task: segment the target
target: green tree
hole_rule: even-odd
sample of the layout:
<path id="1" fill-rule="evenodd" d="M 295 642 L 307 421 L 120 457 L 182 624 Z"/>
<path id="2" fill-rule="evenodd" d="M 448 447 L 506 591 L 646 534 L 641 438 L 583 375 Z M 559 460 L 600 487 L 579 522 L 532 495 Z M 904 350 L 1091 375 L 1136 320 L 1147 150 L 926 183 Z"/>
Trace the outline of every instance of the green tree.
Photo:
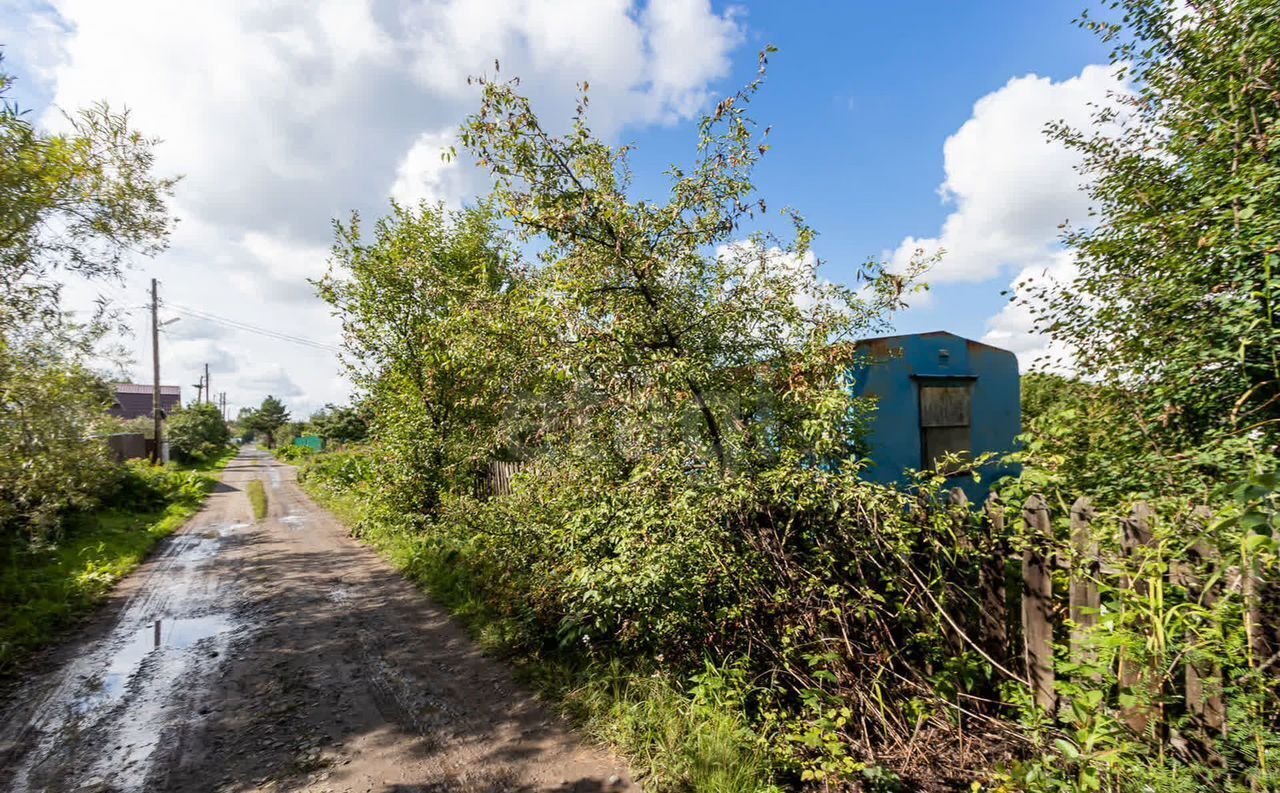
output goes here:
<path id="1" fill-rule="evenodd" d="M 520 354 L 535 330 L 521 321 L 530 315 L 518 311 L 524 277 L 499 228 L 494 208 L 484 204 L 452 212 L 425 202 L 414 209 L 393 204 L 391 213 L 378 221 L 367 239 L 356 215 L 347 224 L 337 223 L 330 272 L 316 284 L 320 295 L 343 317 L 345 364 L 369 411 L 370 429 L 386 462 L 385 480 L 398 509 L 424 516 L 433 513 L 450 477 L 462 482 L 502 444 L 491 435 L 498 418 L 511 411 L 521 390 L 516 369 L 530 360 Z"/>
<path id="2" fill-rule="evenodd" d="M 168 419 L 166 435 L 169 442 L 171 455 L 178 461 L 193 462 L 211 457 L 226 447 L 231 438 L 230 429 L 216 406 L 206 403 L 198 403 L 178 410 Z"/>
<path id="3" fill-rule="evenodd" d="M 483 106 L 463 128 L 462 141 L 496 180 L 496 200 L 523 238 L 539 240 L 543 265 L 536 273 L 540 295 L 528 324 L 546 334 L 537 355 L 561 393 L 543 402 L 544 420 L 563 430 L 564 437 L 594 444 L 605 457 L 624 471 L 658 448 L 716 474 L 769 461 L 784 451 L 843 458 L 857 439 L 842 377 L 849 365 L 846 343 L 881 328 L 915 274 L 893 276 L 871 261 L 856 274 L 854 286 L 835 285 L 816 277 L 818 262 L 809 246 L 814 234 L 797 212 L 783 210 L 790 240 L 768 232 L 767 203 L 755 193 L 751 172 L 768 148 L 768 129 L 760 130 L 746 113 L 766 69 L 762 54 L 759 79 L 721 103 L 702 123 L 693 167 L 671 166 L 667 201 L 636 200 L 631 194 L 628 147 L 612 148 L 593 137 L 587 124 L 585 91 L 567 135 L 549 134 L 514 84 L 483 80 Z"/>
<path id="4" fill-rule="evenodd" d="M 0 529 L 38 535 L 56 530 L 65 514 L 93 506 L 114 475 L 102 444 L 90 440 L 108 400 L 104 382 L 90 371 L 89 361 L 108 326 L 109 315 L 103 310 L 83 324 L 67 320 L 60 304 L 60 277 L 71 275 L 93 280 L 117 278 L 130 253 L 153 254 L 164 247 L 171 222 L 165 203 L 175 181 L 153 175 L 153 142 L 130 128 L 128 116 L 101 105 L 69 116 L 67 133 L 54 134 L 36 128 L 10 99 L 13 78 L 0 68 L 0 455 Z"/>
<path id="5" fill-rule="evenodd" d="M 327 404 L 325 408 L 312 414 L 307 423 L 307 430 L 323 439 L 328 444 L 339 444 L 363 441 L 368 436 L 368 424 L 365 412 L 359 405 L 350 407 Z"/>
<path id="6" fill-rule="evenodd" d="M 1240 464 L 1240 447 L 1256 440 L 1258 450 L 1271 450 L 1280 436 L 1280 252 L 1280 63 L 1280 16 L 1271 0 L 1206 0 L 1180 5 L 1159 0 L 1126 0 L 1113 4 L 1124 19 L 1102 23 L 1086 15 L 1083 22 L 1114 46 L 1112 59 L 1132 89 L 1098 112 L 1091 130 L 1054 126 L 1053 135 L 1082 154 L 1097 223 L 1069 230 L 1065 239 L 1080 265 L 1077 278 L 1039 291 L 1040 328 L 1065 346 L 1083 378 L 1117 386 L 1130 418 L 1115 430 L 1134 436 L 1154 452 L 1145 462 L 1150 469 L 1189 462 L 1210 472 Z"/>
<path id="7" fill-rule="evenodd" d="M 177 180 L 153 175 L 155 141 L 130 128 L 128 115 L 101 104 L 68 116 L 69 131 L 56 135 L 35 128 L 9 97 L 14 78 L 0 70 L 0 329 L 7 333 L 36 319 L 50 329 L 62 324 L 54 273 L 67 272 L 93 279 L 118 278 L 125 258 L 132 253 L 155 254 L 164 248 L 171 223 L 165 202 Z"/>
<path id="8" fill-rule="evenodd" d="M 31 343 L 12 347 L 0 336 L 0 535 L 23 533 L 34 539 L 57 533 L 66 514 L 93 509 L 114 482 L 116 466 L 109 459 L 105 443 L 94 439 L 95 428 L 111 399 L 107 385 L 83 364 L 66 356 L 60 348 Z"/>
<path id="9" fill-rule="evenodd" d="M 246 421 L 246 426 L 250 429 L 265 436 L 267 445 L 270 449 L 275 446 L 275 436 L 280 427 L 290 420 L 290 415 L 283 402 L 272 395 L 268 395 Z"/>

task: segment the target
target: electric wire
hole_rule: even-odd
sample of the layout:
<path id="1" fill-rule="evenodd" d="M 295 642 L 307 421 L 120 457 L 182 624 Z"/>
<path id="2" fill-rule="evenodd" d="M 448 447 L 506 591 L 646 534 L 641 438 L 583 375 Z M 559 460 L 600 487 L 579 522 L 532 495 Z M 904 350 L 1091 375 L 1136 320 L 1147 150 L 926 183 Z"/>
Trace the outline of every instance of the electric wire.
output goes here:
<path id="1" fill-rule="evenodd" d="M 202 320 L 234 329 L 333 353 L 340 353 L 341 349 L 335 345 L 295 335 L 256 326 L 245 322 L 224 317 L 205 311 L 177 304 L 165 302 L 165 307 L 179 314 L 193 318 Z"/>

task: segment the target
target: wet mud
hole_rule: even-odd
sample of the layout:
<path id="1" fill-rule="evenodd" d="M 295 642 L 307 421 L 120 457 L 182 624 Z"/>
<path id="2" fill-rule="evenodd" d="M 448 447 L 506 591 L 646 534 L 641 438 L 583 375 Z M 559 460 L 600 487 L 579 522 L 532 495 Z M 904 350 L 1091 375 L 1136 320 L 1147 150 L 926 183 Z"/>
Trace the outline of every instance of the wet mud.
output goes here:
<path id="1" fill-rule="evenodd" d="M 205 509 L 116 591 L 110 603 L 77 640 L 48 652 L 0 711 L 0 789 L 19 793 L 55 791 L 383 791 L 636 790 L 620 761 L 578 739 L 565 725 L 515 684 L 506 668 L 479 653 L 458 626 L 302 494 L 292 471 L 258 450 L 247 449 L 231 463 Z M 255 522 L 243 487 L 256 478 L 272 488 L 268 518 Z"/>

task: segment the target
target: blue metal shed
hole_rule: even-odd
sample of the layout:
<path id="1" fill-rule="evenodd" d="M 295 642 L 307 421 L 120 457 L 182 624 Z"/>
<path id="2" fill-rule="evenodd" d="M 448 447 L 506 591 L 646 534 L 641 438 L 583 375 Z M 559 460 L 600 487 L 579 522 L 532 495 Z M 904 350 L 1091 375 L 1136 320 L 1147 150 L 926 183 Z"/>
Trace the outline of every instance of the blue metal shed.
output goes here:
<path id="1" fill-rule="evenodd" d="M 860 360 L 853 371 L 855 395 L 875 397 L 878 406 L 870 425 L 869 457 L 873 464 L 865 474 L 869 480 L 885 484 L 900 484 L 909 481 L 907 470 L 928 470 L 936 459 L 949 452 L 976 455 L 991 451 L 1002 455 L 1014 450 L 1021 428 L 1020 383 L 1017 359 L 1012 352 L 940 331 L 863 340 L 856 345 Z M 980 468 L 981 483 L 964 474 L 952 479 L 974 503 L 985 499 L 993 481 L 1004 475 L 1017 473 L 1017 467 L 997 460 Z"/>

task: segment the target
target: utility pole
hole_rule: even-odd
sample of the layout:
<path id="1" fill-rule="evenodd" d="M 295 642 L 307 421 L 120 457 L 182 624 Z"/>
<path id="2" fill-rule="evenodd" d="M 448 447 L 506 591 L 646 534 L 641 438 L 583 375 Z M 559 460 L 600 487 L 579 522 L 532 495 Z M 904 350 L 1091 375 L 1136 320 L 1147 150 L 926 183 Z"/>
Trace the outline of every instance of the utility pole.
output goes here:
<path id="1" fill-rule="evenodd" d="M 158 342 L 159 337 L 157 279 L 151 278 L 151 306 L 153 357 L 153 423 L 154 445 L 151 455 L 151 465 L 156 465 L 159 459 L 161 439 L 160 362 Z"/>
<path id="2" fill-rule="evenodd" d="M 193 404 L 198 405 L 203 402 L 204 381 L 202 376 L 197 383 L 192 385 L 197 388 L 197 398 Z"/>
<path id="3" fill-rule="evenodd" d="M 212 394 L 209 373 L 209 365 L 206 363 L 204 368 L 205 403 L 212 404 Z"/>

